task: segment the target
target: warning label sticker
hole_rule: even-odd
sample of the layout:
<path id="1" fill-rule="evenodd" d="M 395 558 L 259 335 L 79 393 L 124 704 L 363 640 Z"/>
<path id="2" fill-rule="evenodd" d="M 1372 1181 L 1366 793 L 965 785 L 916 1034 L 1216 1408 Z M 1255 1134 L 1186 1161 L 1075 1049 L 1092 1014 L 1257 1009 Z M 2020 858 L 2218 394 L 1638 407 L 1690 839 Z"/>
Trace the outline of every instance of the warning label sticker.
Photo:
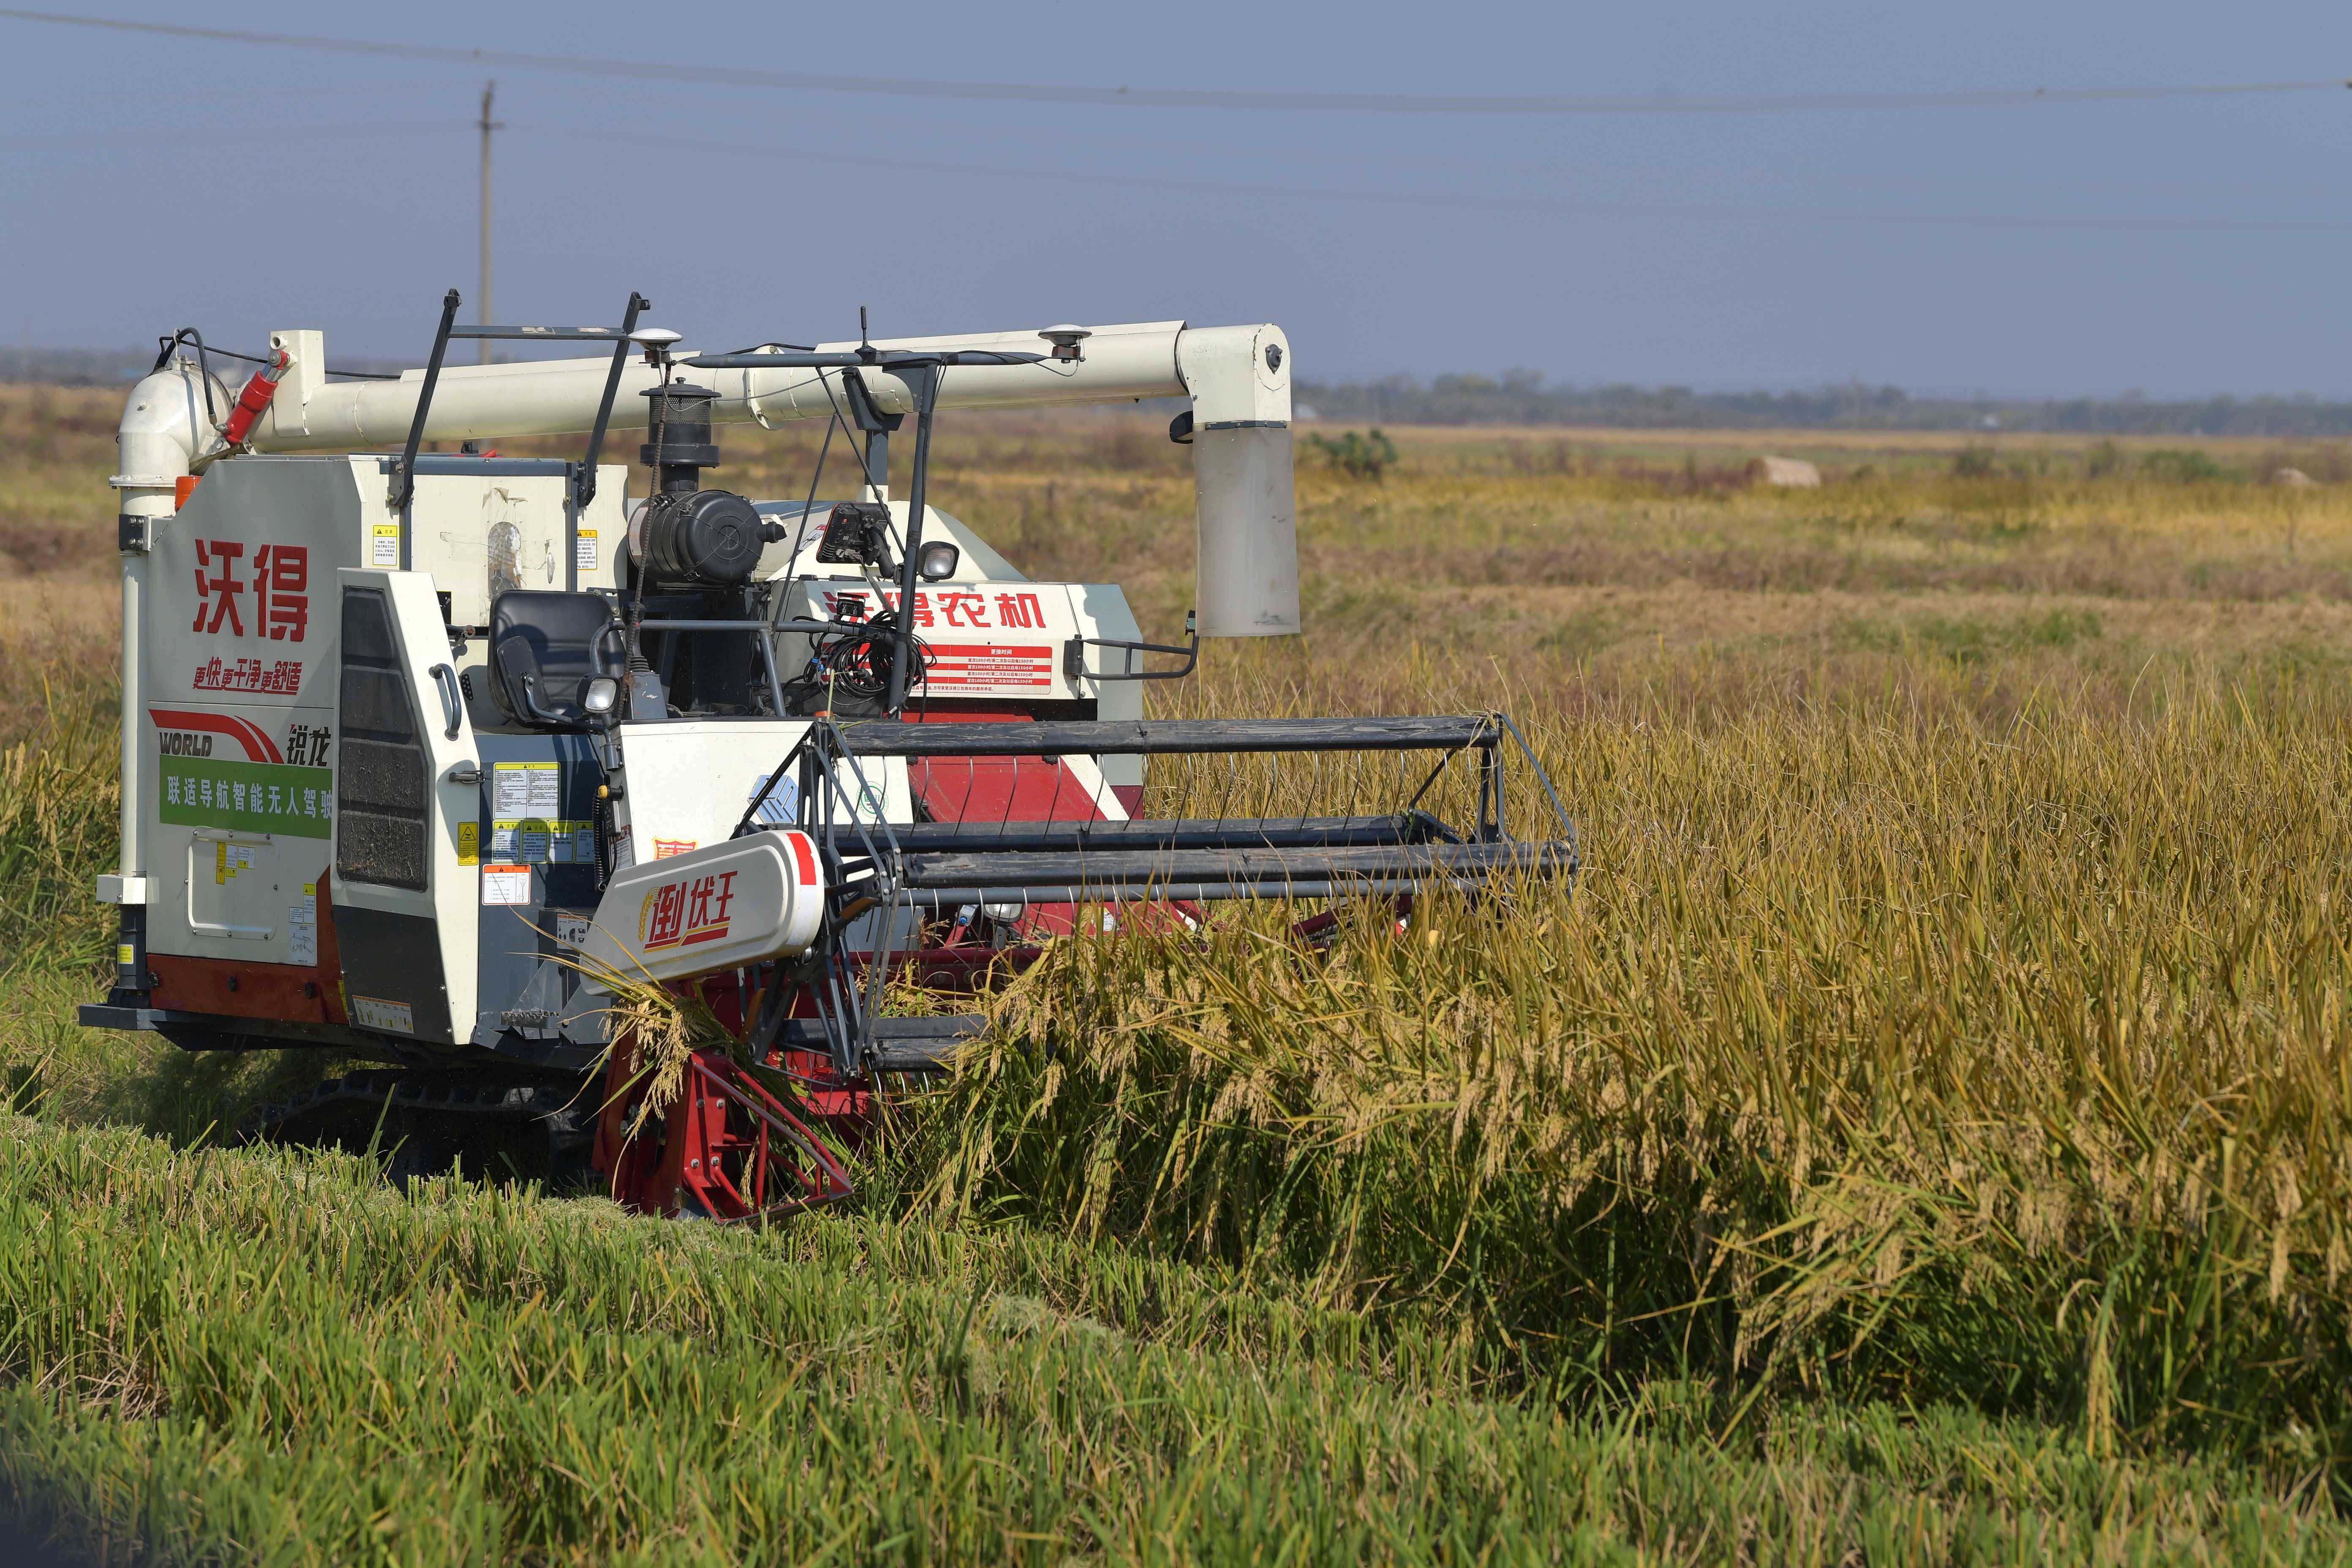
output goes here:
<path id="1" fill-rule="evenodd" d="M 251 869 L 254 865 L 255 846 L 221 841 L 215 844 L 215 883 L 223 886 L 236 878 L 240 870 Z"/>
<path id="2" fill-rule="evenodd" d="M 487 864 L 481 868 L 482 904 L 486 906 L 519 906 L 531 904 L 532 875 L 530 866 L 522 864 Z"/>
<path id="3" fill-rule="evenodd" d="M 409 1004 L 363 996 L 352 996 L 349 1000 L 349 1012 L 352 1022 L 363 1027 L 408 1034 L 414 1034 L 413 1014 Z"/>
<path id="4" fill-rule="evenodd" d="M 315 897 L 308 897 L 289 906 L 288 919 L 289 946 L 288 962 L 298 966 L 315 966 L 318 962 L 318 928 Z"/>
<path id="5" fill-rule="evenodd" d="M 370 564 L 373 568 L 397 569 L 399 565 L 401 526 L 398 522 L 379 522 L 372 525 Z"/>
<path id="6" fill-rule="evenodd" d="M 592 864 L 595 863 L 593 824 L 587 819 L 527 818 L 493 820 L 489 853 L 497 861 L 538 864 Z"/>
<path id="7" fill-rule="evenodd" d="M 492 805 L 494 817 L 501 819 L 554 818 L 561 810 L 562 777 L 560 763 L 499 763 L 493 767 Z"/>
<path id="8" fill-rule="evenodd" d="M 575 541 L 575 564 L 578 571 L 592 572 L 598 568 L 598 535 L 595 531 L 583 529 L 578 531 Z"/>
<path id="9" fill-rule="evenodd" d="M 552 864 L 593 864 L 595 859 L 593 825 L 589 820 L 561 817 L 563 778 L 560 763 L 497 763 L 492 771 L 488 857 L 502 863 Z"/>
<path id="10" fill-rule="evenodd" d="M 934 660 L 925 674 L 925 684 L 930 687 L 1035 689 L 1054 685 L 1053 651 L 1050 647 L 1034 645 L 973 645 L 931 644 Z"/>

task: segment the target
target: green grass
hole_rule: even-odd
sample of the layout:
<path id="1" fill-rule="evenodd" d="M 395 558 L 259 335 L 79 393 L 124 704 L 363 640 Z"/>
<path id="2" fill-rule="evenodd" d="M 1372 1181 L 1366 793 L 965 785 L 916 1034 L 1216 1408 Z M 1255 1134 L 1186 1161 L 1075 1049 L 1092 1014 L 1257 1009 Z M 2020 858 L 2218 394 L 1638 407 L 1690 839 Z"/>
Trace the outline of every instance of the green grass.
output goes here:
<path id="1" fill-rule="evenodd" d="M 1732 461 L 1586 456 L 1406 431 L 1379 481 L 1301 470 L 1309 639 L 1211 649 L 1172 709 L 1232 713 L 1510 709 L 1524 722 L 1584 831 L 1583 883 L 1350 926 L 1323 958 L 1294 952 L 1274 910 L 1221 918 L 1204 941 L 1071 941 L 995 1002 L 1002 1030 L 964 1075 L 905 1110 L 862 1172 L 862 1204 L 760 1235 L 628 1219 L 607 1205 L 446 1180 L 395 1189 L 362 1160 L 218 1148 L 218 1129 L 325 1063 L 192 1058 L 68 1022 L 103 987 L 107 927 L 86 889 L 112 854 L 112 710 L 103 597 L 57 576 L 13 585 L 0 637 L 0 1075 L 15 1120 L 0 1130 L 0 1476 L 64 1536 L 127 1561 L 803 1561 L 815 1556 L 1138 1561 L 2341 1561 L 2352 1481 L 2352 1069 L 2347 1067 L 2352 816 L 2352 498 L 2235 483 L 2167 462 L 2020 464 L 1955 477 L 1948 451 L 1793 494 L 1738 489 Z M 1132 584 L 1150 635 L 1177 624 L 1192 552 L 1184 457 L 1139 421 L 1011 421 L 942 437 L 942 500 L 1036 573 Z M 37 498 L 102 482 L 102 452 L 66 425 L 1 454 Z M 783 489 L 801 433 L 731 453 L 730 483 Z"/>
<path id="2" fill-rule="evenodd" d="M 605 1205 L 443 1181 L 387 1191 L 372 1165 L 348 1157 L 180 1152 L 128 1131 L 77 1132 L 18 1122 L 0 1130 L 0 1474 L 80 1535 L 159 1556 L 276 1563 L 993 1561 L 1434 1563 L 1691 1560 L 1812 1563 L 1868 1560 L 2336 1561 L 2348 1536 L 2313 1504 L 2268 1499 L 2227 1468 L 2192 1461 L 2104 1461 L 2051 1432 L 1958 1415 L 1793 1410 L 1759 1415 L 1727 1441 L 1711 1435 L 1706 1391 L 1668 1384 L 1580 1415 L 1475 1398 L 1437 1361 L 1402 1364 L 1373 1353 L 1358 1321 L 1253 1293 L 1223 1278 L 1016 1230 L 964 1232 L 855 1216 L 763 1235 L 632 1219 Z"/>

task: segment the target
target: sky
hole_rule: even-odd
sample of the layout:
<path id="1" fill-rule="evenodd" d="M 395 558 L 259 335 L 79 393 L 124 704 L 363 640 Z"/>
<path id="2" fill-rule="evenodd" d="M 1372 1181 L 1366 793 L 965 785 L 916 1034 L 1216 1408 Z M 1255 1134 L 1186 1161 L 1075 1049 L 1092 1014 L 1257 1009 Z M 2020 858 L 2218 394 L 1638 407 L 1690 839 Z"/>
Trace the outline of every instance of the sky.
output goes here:
<path id="1" fill-rule="evenodd" d="M 323 328 L 331 357 L 422 363 L 444 289 L 476 293 L 479 91 L 497 76 L 494 311 L 503 322 L 609 322 L 635 288 L 696 346 L 853 337 L 864 305 L 878 337 L 1114 321 L 1279 321 L 1305 381 L 1532 369 L 1559 383 L 1788 389 L 1858 382 L 1948 395 L 2352 395 L 2352 89 L 2116 100 L 1711 112 L 1481 113 L 1010 101 L 593 77 L 142 35 L 0 17 L 0 343 L 115 349 L 184 325 L 249 351 L 274 327 Z M 255 0 L 218 17 L 147 0 L 105 0 L 76 16 L 837 78 L 1306 93 L 1696 98 L 2283 83 L 2352 76 L 2352 6 L 2336 4 L 1193 4 L 598 5 L 408 0 L 398 8 Z"/>

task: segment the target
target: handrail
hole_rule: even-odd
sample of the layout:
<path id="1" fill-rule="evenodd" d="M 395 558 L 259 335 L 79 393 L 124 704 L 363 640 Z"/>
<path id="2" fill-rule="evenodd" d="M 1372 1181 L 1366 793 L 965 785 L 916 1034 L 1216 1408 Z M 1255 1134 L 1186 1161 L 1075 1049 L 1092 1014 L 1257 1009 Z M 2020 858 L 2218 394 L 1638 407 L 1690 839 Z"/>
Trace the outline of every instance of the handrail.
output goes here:
<path id="1" fill-rule="evenodd" d="M 389 501 L 392 510 L 404 510 L 413 500 L 415 461 L 449 343 L 452 340 L 560 342 L 614 342 L 614 353 L 587 451 L 582 479 L 575 489 L 575 510 L 584 510 L 595 494 L 594 468 L 638 314 L 651 303 L 632 290 L 622 327 L 548 328 L 522 326 L 458 326 L 454 320 L 462 300 L 458 289 L 447 289 L 434 342 Z M 406 529 L 403 530 L 403 556 L 406 554 Z"/>
<path id="2" fill-rule="evenodd" d="M 1501 737 L 1486 715 L 1362 719 L 1310 718 L 1273 720 L 1062 721 L 908 724 L 894 720 L 858 721 L 844 731 L 845 743 L 858 754 L 869 756 L 1004 756 L 1035 754 L 1126 755 L 1343 751 L 1457 751 L 1471 746 L 1492 749 Z"/>

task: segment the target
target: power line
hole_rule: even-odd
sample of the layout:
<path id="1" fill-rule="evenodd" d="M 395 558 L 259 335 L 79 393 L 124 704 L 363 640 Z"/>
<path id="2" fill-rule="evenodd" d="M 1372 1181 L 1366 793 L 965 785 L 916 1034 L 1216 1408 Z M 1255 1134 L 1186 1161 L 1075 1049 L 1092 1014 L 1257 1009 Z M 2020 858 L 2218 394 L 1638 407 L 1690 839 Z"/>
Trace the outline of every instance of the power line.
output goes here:
<path id="1" fill-rule="evenodd" d="M 559 129 L 559 134 L 747 156 L 784 156 L 810 162 L 960 176 L 1381 205 L 1511 212 L 1539 217 L 1714 222 L 1828 223 L 1889 226 L 2101 232 L 2352 234 L 2352 222 L 2323 219 L 2239 217 L 2191 215 L 1938 213 L 1591 200 L 1556 200 L 1459 189 L 1432 190 L 1402 186 L 1314 186 L 1121 172 L 1106 172 L 915 158 L 775 142 L 709 140 L 587 127 Z M 435 121 L 271 126 L 160 127 L 21 136 L 0 134 L 0 146 L 55 148 L 120 144 L 150 154 L 158 133 L 317 138 L 421 132 L 479 133 L 479 121 L 450 118 Z"/>
<path id="2" fill-rule="evenodd" d="M 147 156 L 162 157 L 184 148 L 158 146 L 159 136 L 250 135 L 301 138 L 306 141 L 423 132 L 451 133 L 474 128 L 473 121 L 446 117 L 429 120 L 292 123 L 257 127 L 249 124 L 201 126 L 148 125 L 57 132 L 0 133 L 0 146 L 28 148 L 59 148 L 123 146 Z"/>
<path id="3" fill-rule="evenodd" d="M 998 83 L 806 74 L 257 32 L 0 8 L 0 18 L 211 41 L 443 63 L 549 71 L 574 75 L 911 98 L 1119 106 L 1371 112 L 1563 115 L 1688 113 L 1767 113 L 1811 110 L 1988 107 L 2311 92 L 2352 87 L 2342 79 L 2103 88 L 2001 89 L 1974 91 L 1675 97 L 1318 93 Z"/>

